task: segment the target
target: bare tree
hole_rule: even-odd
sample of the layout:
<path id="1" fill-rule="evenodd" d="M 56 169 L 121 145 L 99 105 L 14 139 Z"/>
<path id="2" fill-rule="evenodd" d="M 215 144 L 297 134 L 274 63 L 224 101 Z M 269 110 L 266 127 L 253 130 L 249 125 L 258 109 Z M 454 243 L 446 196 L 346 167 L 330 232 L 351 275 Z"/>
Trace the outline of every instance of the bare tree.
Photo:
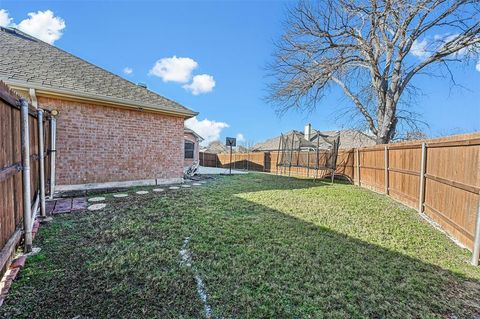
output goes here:
<path id="1" fill-rule="evenodd" d="M 250 139 L 249 139 L 245 141 L 244 144 L 245 147 L 249 153 L 253 151 L 253 148 L 256 144 L 254 140 Z"/>
<path id="2" fill-rule="evenodd" d="M 428 135 L 424 132 L 420 130 L 414 130 L 406 132 L 405 137 L 404 135 L 401 139 L 401 141 L 407 141 L 424 140 L 428 139 Z"/>
<path id="3" fill-rule="evenodd" d="M 415 111 L 399 108 L 406 101 L 410 91 L 416 90 L 411 81 L 416 75 L 427 72 L 432 75 L 443 73 L 433 65 L 441 66 L 450 76 L 449 62 L 460 62 L 478 55 L 480 45 L 480 0 L 321 0 L 317 2 L 301 2 L 289 12 L 286 31 L 278 43 L 273 62 L 269 67 L 274 80 L 270 87 L 269 101 L 277 105 L 280 112 L 292 109 L 314 109 L 332 84 L 338 86 L 354 105 L 366 126 L 376 138 L 376 143 L 387 143 L 395 137 L 399 125 L 415 126 Z"/>

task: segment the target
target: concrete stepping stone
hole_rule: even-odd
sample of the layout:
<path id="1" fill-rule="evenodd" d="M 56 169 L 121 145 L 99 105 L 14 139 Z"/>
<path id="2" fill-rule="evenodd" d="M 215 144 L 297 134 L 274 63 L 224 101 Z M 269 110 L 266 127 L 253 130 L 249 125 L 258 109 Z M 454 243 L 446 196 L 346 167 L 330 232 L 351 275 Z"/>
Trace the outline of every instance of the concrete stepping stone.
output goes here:
<path id="1" fill-rule="evenodd" d="M 142 195 L 150 193 L 147 191 L 137 191 L 136 194 Z"/>
<path id="2" fill-rule="evenodd" d="M 83 197 L 79 197 L 77 198 L 73 198 L 72 202 L 72 206 L 71 210 L 73 211 L 77 211 L 85 209 L 87 206 L 87 199 Z"/>
<path id="3" fill-rule="evenodd" d="M 162 188 L 156 188 L 152 190 L 155 192 L 162 192 L 165 190 Z"/>
<path id="4" fill-rule="evenodd" d="M 192 186 L 188 185 L 181 185 L 181 187 L 185 188 L 189 188 Z"/>
<path id="5" fill-rule="evenodd" d="M 66 213 L 71 211 L 72 205 L 72 198 L 63 198 L 56 201 L 55 208 L 53 212 L 54 214 L 59 213 Z"/>
<path id="6" fill-rule="evenodd" d="M 171 190 L 177 190 L 180 188 L 176 186 L 172 186 L 168 188 Z"/>
<path id="7" fill-rule="evenodd" d="M 124 193 L 120 193 L 118 194 L 114 194 L 113 197 L 118 198 L 123 198 L 128 196 L 129 195 Z"/>
<path id="8" fill-rule="evenodd" d="M 104 203 L 100 203 L 99 204 L 95 204 L 88 206 L 87 210 L 92 211 L 100 210 L 106 207 L 106 204 Z"/>
<path id="9" fill-rule="evenodd" d="M 93 198 L 89 198 L 88 201 L 89 202 L 97 202 L 104 201 L 105 199 L 105 197 L 91 197 Z"/>

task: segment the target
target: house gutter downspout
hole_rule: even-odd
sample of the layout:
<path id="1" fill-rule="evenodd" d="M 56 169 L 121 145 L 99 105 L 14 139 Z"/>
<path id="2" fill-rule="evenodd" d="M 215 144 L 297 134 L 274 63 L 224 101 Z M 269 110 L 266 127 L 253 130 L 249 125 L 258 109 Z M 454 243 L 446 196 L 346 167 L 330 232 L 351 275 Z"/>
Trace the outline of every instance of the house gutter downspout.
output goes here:
<path id="1" fill-rule="evenodd" d="M 32 248 L 32 224 L 31 220 L 32 216 L 31 211 L 31 202 L 30 179 L 30 145 L 29 126 L 28 122 L 29 118 L 29 111 L 28 102 L 21 98 L 21 145 L 22 161 L 23 195 L 23 211 L 24 233 L 24 249 L 26 253 L 31 252 Z"/>
<path id="2" fill-rule="evenodd" d="M 52 116 L 50 120 L 50 127 L 51 131 L 50 133 L 51 143 L 49 152 L 50 158 L 50 191 L 49 198 L 53 200 L 55 189 L 55 176 L 56 154 L 56 118 Z"/>
<path id="3" fill-rule="evenodd" d="M 45 155 L 44 150 L 44 132 L 43 119 L 44 111 L 41 109 L 37 109 L 37 113 L 38 135 L 38 141 L 39 163 L 39 171 L 40 193 L 40 217 L 46 217 L 45 196 L 45 170 L 44 159 Z"/>
<path id="4" fill-rule="evenodd" d="M 36 108 L 38 108 L 38 102 L 35 89 L 33 88 L 29 88 L 29 93 L 31 100 L 31 104 Z"/>

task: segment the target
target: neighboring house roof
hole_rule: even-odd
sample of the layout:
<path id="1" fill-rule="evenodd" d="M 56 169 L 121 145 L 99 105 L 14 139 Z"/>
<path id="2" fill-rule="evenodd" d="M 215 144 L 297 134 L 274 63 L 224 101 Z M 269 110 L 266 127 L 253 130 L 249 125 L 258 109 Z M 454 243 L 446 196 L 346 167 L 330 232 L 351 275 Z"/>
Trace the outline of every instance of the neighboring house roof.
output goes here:
<path id="1" fill-rule="evenodd" d="M 184 128 L 184 133 L 188 134 L 192 134 L 193 135 L 198 139 L 200 140 L 198 141 L 202 141 L 205 139 L 202 137 L 194 131 L 193 130 L 188 128 Z"/>
<path id="2" fill-rule="evenodd" d="M 210 153 L 223 153 L 227 152 L 227 146 L 222 143 L 219 141 L 211 141 L 206 148 L 205 152 Z"/>
<path id="3" fill-rule="evenodd" d="M 296 149 L 299 147 L 299 142 L 301 148 L 311 147 L 316 148 L 318 144 L 319 149 L 327 149 L 331 147 L 329 140 L 338 135 L 340 135 L 340 142 L 339 149 L 347 149 L 368 146 L 374 145 L 375 143 L 374 139 L 359 131 L 348 129 L 349 130 L 333 131 L 322 131 L 312 130 L 311 137 L 309 140 L 305 139 L 303 132 L 295 131 L 289 131 L 283 135 L 290 137 L 296 135 L 295 144 L 293 148 Z M 279 148 L 280 136 L 278 136 L 257 144 L 252 147 L 253 151 L 277 151 Z"/>
<path id="4" fill-rule="evenodd" d="M 231 148 L 227 146 L 220 141 L 213 141 L 209 143 L 207 147 L 206 147 L 201 150 L 207 153 L 213 153 L 217 154 L 222 153 L 229 153 Z M 237 145 L 236 147 L 233 147 L 232 152 L 235 153 L 247 153 L 248 151 L 249 150 L 245 147 L 241 145 Z"/>
<path id="5" fill-rule="evenodd" d="M 187 117 L 194 117 L 197 113 L 177 103 L 86 61 L 58 48 L 15 29 L 0 27 L 0 79 L 12 86 L 17 86 L 34 89 L 60 95 L 65 95 L 88 99 L 103 101 L 110 104 L 120 104 L 140 108 L 155 110 Z"/>

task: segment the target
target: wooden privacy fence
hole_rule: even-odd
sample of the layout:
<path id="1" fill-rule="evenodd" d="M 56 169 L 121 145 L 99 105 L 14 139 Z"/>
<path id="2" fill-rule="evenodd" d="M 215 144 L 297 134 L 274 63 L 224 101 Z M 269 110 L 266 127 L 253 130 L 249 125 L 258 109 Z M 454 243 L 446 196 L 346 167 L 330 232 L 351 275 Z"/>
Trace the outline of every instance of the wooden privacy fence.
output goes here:
<path id="1" fill-rule="evenodd" d="M 329 170 L 323 169 L 316 169 L 313 167 L 325 167 L 328 157 L 328 153 L 319 151 L 317 163 L 317 152 L 305 152 L 293 154 L 292 162 L 296 164 L 289 167 L 281 166 L 277 166 L 279 154 L 275 152 L 232 153 L 232 169 L 270 172 L 285 175 L 322 178 L 329 174 Z M 230 154 L 219 154 L 200 152 L 200 165 L 209 167 L 230 168 Z M 350 151 L 344 151 L 340 150 L 337 159 L 337 165 L 336 174 L 343 175 L 349 178 L 353 173 L 353 153 Z"/>
<path id="2" fill-rule="evenodd" d="M 50 136 L 45 133 L 50 131 L 50 121 L 45 118 L 43 110 L 37 109 L 11 91 L 1 81 L 0 84 L 0 180 L 0 269 L 3 274 L 19 242 L 23 238 L 26 252 L 31 249 L 31 235 L 33 225 L 39 205 L 43 208 L 42 212 L 44 216 L 44 201 L 45 187 L 45 175 L 50 173 L 49 161 L 44 160 L 49 154 Z M 43 202 L 39 199 L 43 194 Z"/>
<path id="3" fill-rule="evenodd" d="M 337 159 L 336 175 L 344 176 L 355 184 L 385 194 L 406 205 L 416 209 L 419 213 L 438 224 L 447 234 L 466 247 L 473 251 L 472 263 L 478 265 L 480 249 L 480 132 L 437 139 L 383 145 L 347 150 L 340 150 Z M 296 176 L 321 178 L 330 173 L 326 170 L 314 170 L 316 157 L 311 153 L 305 152 L 292 160 L 300 165 L 289 168 L 276 167 L 278 152 L 237 154 L 237 159 L 234 163 L 237 169 L 247 169 L 244 164 L 239 164 L 238 159 L 256 159 L 255 170 Z M 201 165 L 219 167 L 229 167 L 229 154 L 206 154 L 200 155 Z M 327 157 L 319 155 L 319 162 Z M 202 156 L 206 159 L 202 163 Z"/>
<path id="4" fill-rule="evenodd" d="M 420 214 L 425 214 L 452 237 L 474 252 L 472 263 L 478 265 L 480 234 L 479 226 L 480 162 L 480 133 L 415 142 L 382 145 L 354 150 L 354 184 L 383 193 L 410 207 L 417 209 Z"/>
<path id="5" fill-rule="evenodd" d="M 231 157 L 232 169 L 248 170 L 255 171 L 265 171 L 265 153 L 261 152 L 256 153 L 233 153 Z M 228 168 L 230 167 L 230 154 L 216 154 L 210 153 L 200 152 L 199 157 L 201 166 L 211 167 Z"/>

